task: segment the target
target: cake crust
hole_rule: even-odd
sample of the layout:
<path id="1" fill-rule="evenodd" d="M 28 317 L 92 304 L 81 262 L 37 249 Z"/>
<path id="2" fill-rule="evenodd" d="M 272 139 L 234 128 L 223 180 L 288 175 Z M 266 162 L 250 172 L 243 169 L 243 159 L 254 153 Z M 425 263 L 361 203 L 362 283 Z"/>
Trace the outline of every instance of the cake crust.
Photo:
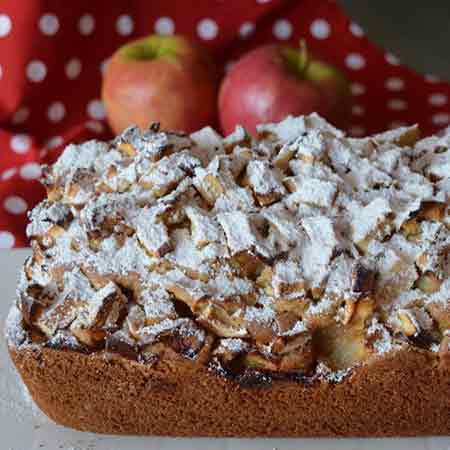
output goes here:
<path id="1" fill-rule="evenodd" d="M 438 367 L 434 357 L 428 352 L 408 348 L 401 352 L 355 368 L 350 376 L 337 384 L 316 382 L 305 383 L 288 380 L 278 380 L 264 386 L 243 386 L 232 380 L 220 377 L 204 365 L 201 358 L 193 362 L 185 358 L 166 358 L 151 365 L 131 361 L 121 356 L 96 353 L 88 355 L 76 352 L 45 348 L 25 347 L 21 349 L 10 348 L 10 354 L 33 398 L 41 409 L 57 423 L 83 431 L 121 434 L 180 436 L 238 437 L 275 436 L 294 437 L 397 436 L 448 435 L 450 431 L 450 373 L 448 368 Z"/>

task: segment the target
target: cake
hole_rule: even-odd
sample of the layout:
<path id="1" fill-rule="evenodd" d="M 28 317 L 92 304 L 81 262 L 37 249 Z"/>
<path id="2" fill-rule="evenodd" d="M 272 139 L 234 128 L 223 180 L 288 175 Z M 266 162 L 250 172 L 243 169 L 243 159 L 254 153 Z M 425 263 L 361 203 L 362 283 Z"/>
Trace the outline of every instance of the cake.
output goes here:
<path id="1" fill-rule="evenodd" d="M 33 252 L 22 268 L 15 301 L 9 313 L 6 330 L 10 356 L 38 406 L 56 422 L 77 429 L 103 433 L 190 436 L 402 436 L 450 434 L 450 130 L 420 140 L 418 126 L 405 127 L 360 139 L 347 136 L 316 114 L 260 125 L 255 138 L 240 127 L 224 138 L 208 127 L 190 135 L 162 130 L 156 123 L 143 132 L 132 126 L 111 142 L 92 141 L 67 147 L 53 167 L 44 167 L 43 181 L 48 197 L 31 212 L 27 230 Z"/>

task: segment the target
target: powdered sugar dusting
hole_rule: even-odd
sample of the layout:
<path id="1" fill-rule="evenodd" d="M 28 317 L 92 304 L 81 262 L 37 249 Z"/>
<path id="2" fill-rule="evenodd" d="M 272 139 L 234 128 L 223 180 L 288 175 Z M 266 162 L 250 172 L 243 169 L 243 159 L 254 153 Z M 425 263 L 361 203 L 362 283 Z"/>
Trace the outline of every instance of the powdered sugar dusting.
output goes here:
<path id="1" fill-rule="evenodd" d="M 449 222 L 449 136 L 417 140 L 417 128 L 409 127 L 361 139 L 350 138 L 314 114 L 259 126 L 256 140 L 241 127 L 225 139 L 209 127 L 188 136 L 160 130 L 156 123 L 144 132 L 132 126 L 110 143 L 92 141 L 68 146 L 54 167 L 42 169 L 49 197 L 32 211 L 27 232 L 33 243 L 33 257 L 26 263 L 18 291 L 17 307 L 9 323 L 9 341 L 19 344 L 28 340 L 23 325 L 39 330 L 45 343 L 75 349 L 79 345 L 101 349 L 112 336 L 127 348 L 169 344 L 184 354 L 196 355 L 208 332 L 218 337 L 223 354 L 247 352 L 249 364 L 279 371 L 296 361 L 285 355 L 306 350 L 318 329 L 324 333 L 336 326 L 351 328 L 362 322 L 366 338 L 364 358 L 390 353 L 396 346 L 393 336 L 429 333 L 435 346 L 442 337 L 443 320 L 450 307 Z M 324 378 L 335 383 L 349 374 L 350 368 L 335 373 L 305 354 L 303 361 L 311 360 L 310 371 L 318 364 Z M 363 312 L 368 318 L 357 321 Z"/>

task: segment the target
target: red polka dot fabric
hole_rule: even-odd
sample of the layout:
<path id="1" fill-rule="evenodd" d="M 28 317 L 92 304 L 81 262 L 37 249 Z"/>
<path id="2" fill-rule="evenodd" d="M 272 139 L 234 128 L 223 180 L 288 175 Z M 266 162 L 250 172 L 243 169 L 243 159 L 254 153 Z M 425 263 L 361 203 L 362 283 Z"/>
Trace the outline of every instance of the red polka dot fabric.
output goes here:
<path id="1" fill-rule="evenodd" d="M 225 72 L 242 54 L 259 45 L 269 43 L 297 45 L 303 37 L 311 51 L 345 71 L 350 79 L 353 98 L 352 123 L 348 131 L 354 135 L 362 135 L 409 123 L 419 123 L 425 134 L 433 133 L 448 125 L 450 120 L 449 107 L 450 85 L 430 74 L 423 77 L 403 66 L 395 55 L 369 42 L 360 26 L 350 20 L 333 0 L 242 0 L 235 2 L 220 0 L 195 0 L 195 8 L 189 3 L 176 0 L 132 0 L 125 2 L 112 2 L 85 0 L 66 2 L 58 0 L 4 0 L 0 7 L 0 248 L 22 247 L 28 244 L 25 234 L 26 212 L 44 197 L 44 190 L 38 182 L 41 173 L 40 165 L 53 162 L 67 143 L 92 138 L 106 138 L 110 136 L 105 120 L 105 111 L 99 98 L 102 73 L 115 49 L 132 39 L 153 33 L 168 35 L 177 33 L 189 36 L 209 49 Z"/>

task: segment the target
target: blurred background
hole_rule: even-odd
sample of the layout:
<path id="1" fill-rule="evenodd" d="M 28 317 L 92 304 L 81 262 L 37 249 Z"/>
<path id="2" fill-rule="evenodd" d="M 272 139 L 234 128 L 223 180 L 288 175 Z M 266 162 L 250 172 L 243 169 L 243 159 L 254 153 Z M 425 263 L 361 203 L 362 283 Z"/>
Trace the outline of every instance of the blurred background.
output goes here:
<path id="1" fill-rule="evenodd" d="M 446 80 L 450 81 L 450 54 L 449 50 L 450 38 L 450 4 L 448 0 L 415 1 L 407 0 L 379 0 L 375 1 L 363 0 L 338 0 L 338 2 L 347 13 L 366 30 L 367 36 L 382 47 L 387 48 L 401 57 L 403 63 L 423 74 L 432 72 Z"/>

